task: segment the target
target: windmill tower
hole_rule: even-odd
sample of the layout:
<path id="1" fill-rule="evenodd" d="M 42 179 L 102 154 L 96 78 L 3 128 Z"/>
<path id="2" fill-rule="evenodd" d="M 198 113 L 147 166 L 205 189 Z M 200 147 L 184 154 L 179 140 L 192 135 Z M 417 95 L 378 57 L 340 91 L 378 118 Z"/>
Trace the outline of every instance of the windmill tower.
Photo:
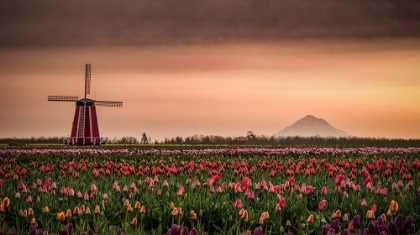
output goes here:
<path id="1" fill-rule="evenodd" d="M 76 96 L 48 96 L 48 101 L 55 101 L 76 102 L 76 108 L 70 136 L 65 142 L 66 144 L 77 145 L 99 145 L 105 142 L 104 138 L 101 138 L 100 135 L 98 123 L 96 110 L 96 106 L 113 107 L 123 107 L 123 102 L 107 101 L 98 101 L 86 98 L 86 94 L 90 94 L 91 80 L 91 65 L 86 63 L 85 90 L 85 95 L 83 99 L 80 99 Z"/>

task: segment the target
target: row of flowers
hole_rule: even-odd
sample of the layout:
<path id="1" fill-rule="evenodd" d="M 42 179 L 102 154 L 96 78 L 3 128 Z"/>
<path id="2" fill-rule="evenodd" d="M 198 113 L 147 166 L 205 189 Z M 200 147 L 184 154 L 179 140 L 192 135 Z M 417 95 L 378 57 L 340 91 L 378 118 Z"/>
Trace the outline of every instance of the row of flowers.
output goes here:
<path id="1" fill-rule="evenodd" d="M 404 155 L 394 155 L 366 156 L 362 154 L 335 157 L 331 155 L 316 158 L 311 155 L 279 158 L 263 154 L 250 156 L 224 157 L 220 155 L 192 156 L 188 155 L 172 156 L 155 155 L 134 157 L 127 154 L 90 156 L 86 155 L 76 156 L 64 154 L 38 156 L 36 161 L 26 155 L 0 158 L 0 230 L 21 232 L 33 225 L 42 230 L 57 234 L 65 224 L 72 223 L 78 232 L 91 230 L 104 235 L 112 226 L 120 227 L 128 233 L 154 234 L 170 228 L 175 222 L 182 227 L 188 226 L 202 233 L 207 230 L 212 234 L 222 234 L 229 230 L 232 234 L 263 230 L 270 234 L 303 233 L 321 234 L 323 226 L 337 221 L 350 232 L 361 232 L 379 217 L 391 221 L 399 213 L 412 221 L 414 232 L 420 221 L 418 205 L 411 204 L 419 199 L 419 179 L 420 163 L 416 154 L 408 153 Z M 411 228 L 399 231 L 410 233 Z M 360 226 L 355 218 L 360 218 Z"/>

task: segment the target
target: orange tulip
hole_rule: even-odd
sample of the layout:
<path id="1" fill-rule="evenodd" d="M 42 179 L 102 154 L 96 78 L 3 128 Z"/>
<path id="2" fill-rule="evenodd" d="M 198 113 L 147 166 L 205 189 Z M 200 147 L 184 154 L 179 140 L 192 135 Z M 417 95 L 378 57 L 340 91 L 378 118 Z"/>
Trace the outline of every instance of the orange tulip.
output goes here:
<path id="1" fill-rule="evenodd" d="M 65 215 L 64 212 L 59 212 L 57 215 L 57 220 L 62 221 L 66 220 L 65 219 Z"/>
<path id="2" fill-rule="evenodd" d="M 392 212 L 396 212 L 398 209 L 398 203 L 396 202 L 397 201 L 391 200 L 389 208 Z"/>
<path id="3" fill-rule="evenodd" d="M 190 216 L 191 220 L 196 220 L 197 218 L 197 214 L 193 211 L 195 210 L 191 210 L 190 212 Z"/>
<path id="4" fill-rule="evenodd" d="M 131 204 L 130 203 L 128 199 L 127 198 L 124 202 L 124 206 L 127 207 Z"/>
<path id="5" fill-rule="evenodd" d="M 133 218 L 133 219 L 131 223 L 132 226 L 137 226 L 137 222 L 138 222 L 137 218 Z"/>
<path id="6" fill-rule="evenodd" d="M 49 213 L 49 209 L 47 205 L 46 207 L 45 207 L 42 209 L 43 213 L 48 214 Z"/>
<path id="7" fill-rule="evenodd" d="M 68 218 L 71 218 L 72 217 L 72 213 L 70 209 L 69 208 L 66 212 L 65 216 Z"/>
<path id="8" fill-rule="evenodd" d="M 314 216 L 312 215 L 310 215 L 307 220 L 308 223 L 313 223 L 314 221 Z"/>
<path id="9" fill-rule="evenodd" d="M 87 214 L 91 214 L 91 211 L 89 207 L 86 207 L 85 213 Z"/>
<path id="10" fill-rule="evenodd" d="M 10 199 L 7 197 L 5 197 L 2 202 L 2 203 L 6 209 L 10 204 Z"/>
<path id="11" fill-rule="evenodd" d="M 22 212 L 21 216 L 22 214 L 22 217 L 27 217 L 28 215 L 28 211 L 26 209 Z"/>
<path id="12" fill-rule="evenodd" d="M 368 210 L 366 216 L 366 218 L 371 219 L 375 219 L 375 216 L 373 211 L 372 210 Z"/>
<path id="13" fill-rule="evenodd" d="M 354 230 L 353 225 L 353 221 L 349 221 L 351 222 L 348 224 L 348 229 L 350 230 Z"/>
<path id="14" fill-rule="evenodd" d="M 34 216 L 34 212 L 32 208 L 29 208 L 28 211 L 28 215 L 30 216 Z"/>
<path id="15" fill-rule="evenodd" d="M 4 212 L 5 210 L 5 206 L 2 204 L 0 204 L 0 212 Z"/>
<path id="16" fill-rule="evenodd" d="M 81 213 L 82 212 L 85 212 L 85 205 L 82 205 L 80 208 Z"/>
<path id="17" fill-rule="evenodd" d="M 100 214 L 100 209 L 99 205 L 96 205 L 95 208 L 95 212 L 94 210 L 95 214 Z"/>
<path id="18" fill-rule="evenodd" d="M 143 214 L 147 213 L 146 212 L 145 207 L 143 204 L 140 209 L 140 213 Z"/>
<path id="19" fill-rule="evenodd" d="M 135 205 L 135 209 L 140 210 L 141 209 L 141 205 L 139 201 L 136 201 Z"/>
<path id="20" fill-rule="evenodd" d="M 172 212 L 171 213 L 172 216 L 176 216 L 178 211 L 177 208 L 173 208 Z"/>
<path id="21" fill-rule="evenodd" d="M 249 217 L 248 211 L 244 209 L 241 216 L 241 219 L 244 219 L 244 221 L 248 221 L 248 215 Z"/>
<path id="22" fill-rule="evenodd" d="M 268 212 L 263 212 L 260 217 L 259 222 L 261 225 L 264 224 L 264 220 L 268 219 L 269 217 L 269 216 Z"/>
<path id="23" fill-rule="evenodd" d="M 79 215 L 81 212 L 80 208 L 77 206 L 74 208 L 73 214 L 75 215 Z"/>
<path id="24" fill-rule="evenodd" d="M 348 221 L 349 219 L 348 220 L 348 215 L 346 212 L 343 216 L 343 221 Z"/>

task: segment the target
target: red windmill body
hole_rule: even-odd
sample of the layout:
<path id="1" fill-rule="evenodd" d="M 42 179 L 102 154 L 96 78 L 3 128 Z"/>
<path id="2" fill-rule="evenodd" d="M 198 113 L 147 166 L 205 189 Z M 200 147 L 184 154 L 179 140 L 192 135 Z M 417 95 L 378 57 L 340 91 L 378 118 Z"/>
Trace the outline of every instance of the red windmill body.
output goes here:
<path id="1" fill-rule="evenodd" d="M 74 102 L 76 103 L 76 107 L 71 133 L 69 138 L 65 140 L 65 143 L 73 145 L 94 145 L 101 144 L 105 143 L 105 138 L 101 138 L 100 135 L 98 123 L 96 110 L 96 106 L 113 107 L 123 107 L 123 102 L 107 101 L 97 101 L 90 99 L 86 98 L 86 94 L 90 94 L 91 80 L 91 65 L 86 63 L 85 91 L 85 97 L 79 100 L 77 96 L 48 96 L 48 101 L 61 101 Z"/>

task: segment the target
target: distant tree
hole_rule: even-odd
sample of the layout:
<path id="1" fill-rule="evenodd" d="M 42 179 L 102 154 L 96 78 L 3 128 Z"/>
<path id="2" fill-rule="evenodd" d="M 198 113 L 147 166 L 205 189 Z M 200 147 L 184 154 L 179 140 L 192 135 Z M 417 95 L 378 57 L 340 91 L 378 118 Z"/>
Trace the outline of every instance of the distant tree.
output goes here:
<path id="1" fill-rule="evenodd" d="M 143 133 L 142 136 L 141 140 L 141 144 L 148 144 L 149 142 L 148 138 L 147 137 L 146 133 Z"/>

